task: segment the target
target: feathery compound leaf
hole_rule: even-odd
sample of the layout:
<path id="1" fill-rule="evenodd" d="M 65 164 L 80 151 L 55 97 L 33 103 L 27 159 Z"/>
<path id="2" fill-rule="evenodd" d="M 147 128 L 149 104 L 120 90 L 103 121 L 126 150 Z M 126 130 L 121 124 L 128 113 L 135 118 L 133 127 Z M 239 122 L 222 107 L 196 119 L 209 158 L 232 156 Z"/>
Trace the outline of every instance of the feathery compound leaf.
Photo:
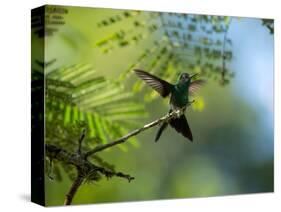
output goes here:
<path id="1" fill-rule="evenodd" d="M 48 119 L 51 123 L 47 125 L 48 131 L 57 127 L 54 123 L 60 124 L 66 129 L 68 126 L 75 125 L 83 120 L 86 124 L 88 131 L 87 138 L 94 138 L 95 142 L 87 143 L 85 144 L 89 147 L 93 147 L 97 142 L 106 143 L 112 139 L 117 138 L 125 132 L 131 130 L 134 125 L 126 124 L 127 120 L 137 119 L 146 114 L 143 105 L 135 102 L 132 93 L 125 91 L 124 86 L 119 83 L 111 81 L 102 76 L 95 76 L 96 73 L 91 66 L 84 64 L 79 64 L 68 67 L 55 69 L 48 71 L 47 80 L 49 86 L 47 86 L 47 99 L 48 105 L 46 110 Z M 126 145 L 121 145 L 120 150 L 127 151 Z M 52 139 L 48 138 L 49 141 L 58 142 L 59 139 Z M 57 136 L 60 134 L 54 133 L 48 135 Z M 121 121 L 119 124 L 120 119 L 124 124 L 123 128 Z M 75 141 L 68 143 L 73 143 L 75 146 Z M 134 141 L 136 147 L 137 146 L 136 141 Z"/>

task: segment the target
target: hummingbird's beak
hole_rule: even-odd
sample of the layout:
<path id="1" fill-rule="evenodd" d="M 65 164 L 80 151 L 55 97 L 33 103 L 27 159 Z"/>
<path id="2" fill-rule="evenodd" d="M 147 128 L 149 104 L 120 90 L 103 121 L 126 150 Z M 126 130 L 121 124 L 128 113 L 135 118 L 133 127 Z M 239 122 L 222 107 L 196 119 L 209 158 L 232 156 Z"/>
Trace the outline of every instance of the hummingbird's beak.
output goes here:
<path id="1" fill-rule="evenodd" d="M 192 78 L 198 75 L 198 73 L 196 73 L 192 75 L 189 77 Z"/>

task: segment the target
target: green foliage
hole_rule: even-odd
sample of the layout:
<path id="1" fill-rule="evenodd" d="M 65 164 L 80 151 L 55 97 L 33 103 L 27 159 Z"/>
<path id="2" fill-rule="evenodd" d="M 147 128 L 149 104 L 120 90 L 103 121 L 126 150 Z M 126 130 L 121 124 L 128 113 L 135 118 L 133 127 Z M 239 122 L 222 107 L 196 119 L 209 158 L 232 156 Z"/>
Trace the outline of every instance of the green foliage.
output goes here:
<path id="1" fill-rule="evenodd" d="M 47 69 L 46 74 L 46 119 L 48 123 L 59 122 L 58 125 L 65 127 L 68 125 L 84 122 L 88 131 L 88 137 L 93 138 L 93 142 L 88 145 L 93 146 L 97 143 L 105 143 L 120 136 L 125 131 L 133 129 L 127 125 L 123 125 L 124 122 L 135 120 L 145 115 L 144 106 L 134 101 L 133 94 L 124 90 L 123 84 L 116 81 L 111 81 L 102 76 L 97 76 L 96 73 L 91 66 L 83 64 L 79 64 L 68 67 L 53 69 Z M 51 131 L 56 130 L 50 123 Z"/>
<path id="2" fill-rule="evenodd" d="M 201 73 L 201 77 L 211 79 L 221 84 L 222 80 L 227 83 L 234 75 L 232 71 L 225 67 L 225 63 L 232 60 L 232 52 L 229 50 L 232 44 L 231 40 L 224 36 L 227 32 L 229 26 L 232 18 L 221 16 L 191 15 L 172 13 L 154 13 L 137 11 L 134 16 L 130 15 L 130 20 L 126 20 L 126 24 L 113 34 L 104 33 L 104 37 L 99 40 L 95 45 L 105 54 L 116 52 L 121 48 L 128 48 L 133 45 L 143 45 L 144 41 L 149 39 L 154 42 L 147 48 L 143 48 L 136 60 L 128 64 L 128 68 L 123 71 L 120 76 L 120 80 L 125 80 L 130 74 L 134 68 L 142 68 L 161 77 L 163 77 L 167 80 L 172 82 L 176 80 L 179 74 L 184 71 Z M 116 15 L 110 16 L 98 23 L 97 25 L 101 30 L 105 27 L 113 27 L 124 19 L 123 14 L 124 11 L 120 10 L 120 14 Z M 143 98 L 147 101 L 153 101 L 157 96 L 153 91 L 148 90 Z M 133 86 L 133 91 L 138 92 L 142 91 L 144 84 L 138 80 Z"/>
<path id="3" fill-rule="evenodd" d="M 36 94 L 32 106 L 40 108 L 44 79 L 46 87 L 46 114 L 33 114 L 36 118 L 46 122 L 46 142 L 64 149 L 71 153 L 77 153 L 80 135 L 86 128 L 86 135 L 82 145 L 82 152 L 88 151 L 98 144 L 108 142 L 115 138 L 123 136 L 153 118 L 141 119 L 145 114 L 143 106 L 154 117 L 161 116 L 163 109 L 168 107 L 168 100 L 153 102 L 162 98 L 133 74 L 132 69 L 137 68 L 143 69 L 171 82 L 175 82 L 180 72 L 199 73 L 198 79 L 207 79 L 207 95 L 192 97 L 195 101 L 187 111 L 187 117 L 195 139 L 195 144 L 188 144 L 183 137 L 171 130 L 166 132 L 157 146 L 151 139 L 155 136 L 156 128 L 147 131 L 140 136 L 142 143 L 130 139 L 127 145 L 116 145 L 123 150 L 130 150 L 124 154 L 120 151 L 100 152 L 88 158 L 92 164 L 115 172 L 124 171 L 136 175 L 136 181 L 128 185 L 117 179 L 106 181 L 99 181 L 97 185 L 82 185 L 74 199 L 75 204 L 111 201 L 138 200 L 177 197 L 221 195 L 262 191 L 272 191 L 273 186 L 272 169 L 272 113 L 265 114 L 264 104 L 259 106 L 255 91 L 248 91 L 241 96 L 237 94 L 237 86 L 245 84 L 245 69 L 254 64 L 241 63 L 238 48 L 232 48 L 231 36 L 238 42 L 240 33 L 245 35 L 244 43 L 250 42 L 254 32 L 259 31 L 259 27 L 264 28 L 265 35 L 274 30 L 273 21 L 243 18 L 215 16 L 90 8 L 48 6 L 45 32 L 42 26 L 45 17 L 39 13 L 32 20 L 32 40 L 37 46 L 45 48 L 44 55 L 38 51 L 33 51 L 32 55 L 34 59 L 45 58 L 46 62 L 32 61 L 32 92 Z M 56 181 L 46 180 L 46 205 L 60 205 L 70 185 L 77 175 L 75 166 L 46 157 L 46 175 Z M 259 45 L 261 50 L 249 44 L 248 52 L 264 56 L 262 49 L 272 51 L 272 45 Z M 103 174 L 88 171 L 86 183 L 96 183 Z M 219 85 L 231 84 L 236 74 L 230 69 L 229 62 L 239 71 L 239 76 L 232 87 L 222 89 Z M 135 152 L 130 145 L 146 144 Z M 251 83 L 258 81 L 259 77 L 253 73 Z M 266 60 L 270 71 L 272 61 L 268 56 Z M 232 29 L 232 20 L 239 24 Z M 210 180 L 205 184 L 205 176 L 210 176 Z M 236 160 L 225 160 L 225 155 Z M 263 39 L 272 42 L 272 35 L 270 40 L 262 35 Z M 255 98 L 255 109 L 251 107 Z M 229 27 L 229 37 L 226 32 Z M 162 101 L 166 105 L 159 105 Z M 262 153 L 257 156 L 256 151 Z"/>
<path id="4" fill-rule="evenodd" d="M 82 146 L 82 151 L 88 151 L 100 143 L 106 143 L 122 136 L 135 127 L 140 126 L 137 120 L 146 115 L 143 104 L 137 103 L 133 98 L 133 94 L 124 90 L 124 86 L 119 81 L 111 81 L 102 76 L 97 76 L 92 67 L 86 64 L 80 64 L 59 68 L 51 68 L 55 61 L 51 62 L 45 64 L 37 61 L 38 70 L 45 68 L 46 81 L 45 100 L 46 105 L 45 109 L 46 133 L 46 143 L 54 144 L 66 149 L 71 152 L 77 152 L 78 140 L 83 129 L 87 129 L 87 134 Z M 71 166 L 64 164 L 62 166 L 56 165 L 52 166 L 47 166 L 47 173 L 53 173 L 59 181 L 61 175 L 60 170 L 63 169 L 72 181 L 75 177 L 75 169 Z M 107 168 L 113 171 L 114 167 L 96 156 L 90 159 Z M 95 173 L 87 178 L 89 181 L 98 179 L 100 178 Z M 137 140 L 132 137 L 130 144 L 136 147 L 138 146 Z M 117 145 L 122 151 L 127 151 L 127 145 Z"/>
<path id="5" fill-rule="evenodd" d="M 108 79 L 97 71 L 98 67 L 87 64 L 76 64 L 69 66 L 54 68 L 55 60 L 44 63 L 36 61 L 38 66 L 45 69 L 46 87 L 45 95 L 46 109 L 46 142 L 55 144 L 73 152 L 77 151 L 78 140 L 83 129 L 87 129 L 87 133 L 82 151 L 86 151 L 101 143 L 106 143 L 120 137 L 139 126 L 139 119 L 146 115 L 144 106 L 145 104 L 137 102 L 133 96 L 143 91 L 144 85 L 140 80 L 133 82 L 127 90 L 124 85 L 131 76 L 134 68 L 142 68 L 171 82 L 175 81 L 181 72 L 200 73 L 201 77 L 220 82 L 222 77 L 226 81 L 232 79 L 233 73 L 222 65 L 222 61 L 230 62 L 232 58 L 232 52 L 226 48 L 232 45 L 231 40 L 223 38 L 230 24 L 230 17 L 179 14 L 173 13 L 156 13 L 137 11 L 127 11 L 121 10 L 96 22 L 96 27 L 103 36 L 93 42 L 94 48 L 99 49 L 103 57 L 107 58 L 112 54 L 116 54 L 123 49 L 137 47 L 139 56 L 135 59 L 127 61 L 127 67 L 122 71 L 117 79 Z M 47 27 L 56 26 L 56 32 L 67 21 L 68 9 L 62 9 L 55 10 L 51 7 L 47 11 L 48 21 L 45 36 L 50 34 Z M 153 90 L 145 90 L 143 98 L 146 103 L 152 101 L 159 96 Z M 199 98 L 192 109 L 200 111 L 204 108 L 204 98 Z M 62 167 L 73 180 L 73 168 L 63 165 Z M 103 166 L 112 167 L 100 158 L 90 158 Z M 55 23 L 51 24 L 50 20 L 61 17 L 63 24 Z M 123 151 L 127 151 L 127 146 L 123 144 L 117 146 Z M 139 146 L 134 137 L 130 142 L 133 146 Z M 66 34 L 60 34 L 63 39 L 69 39 Z M 59 172 L 60 168 L 55 168 L 54 172 Z M 99 179 L 92 175 L 91 179 Z"/>
<path id="6" fill-rule="evenodd" d="M 68 10 L 64 7 L 46 6 L 47 7 L 41 6 L 43 7 L 37 8 L 38 9 L 32 11 L 32 14 L 31 25 L 33 33 L 37 35 L 40 39 L 46 36 L 50 36 L 54 35 L 54 33 L 58 32 L 60 27 L 66 24 L 65 23 L 64 17 L 68 14 Z"/>

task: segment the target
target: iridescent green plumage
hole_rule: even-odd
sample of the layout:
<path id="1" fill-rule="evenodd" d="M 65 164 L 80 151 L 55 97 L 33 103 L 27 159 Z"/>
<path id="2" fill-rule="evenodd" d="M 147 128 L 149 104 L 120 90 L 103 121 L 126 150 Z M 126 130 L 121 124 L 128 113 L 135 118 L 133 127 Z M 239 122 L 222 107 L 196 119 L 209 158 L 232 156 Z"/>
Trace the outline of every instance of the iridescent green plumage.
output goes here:
<path id="1" fill-rule="evenodd" d="M 191 76 L 187 73 L 182 73 L 179 78 L 176 84 L 171 84 L 142 70 L 135 70 L 135 73 L 143 80 L 161 95 L 162 97 L 166 97 L 171 93 L 170 102 L 170 112 L 177 109 L 186 108 L 189 103 L 189 95 L 195 92 L 204 82 L 203 80 L 196 80 L 192 82 L 190 81 L 194 75 Z M 193 137 L 187 121 L 185 116 L 183 114 L 179 117 L 171 120 L 169 123 L 176 131 L 180 133 L 191 141 L 193 141 Z M 163 123 L 160 127 L 158 131 L 155 140 L 156 142 L 160 137 L 165 128 L 167 127 L 168 123 Z"/>

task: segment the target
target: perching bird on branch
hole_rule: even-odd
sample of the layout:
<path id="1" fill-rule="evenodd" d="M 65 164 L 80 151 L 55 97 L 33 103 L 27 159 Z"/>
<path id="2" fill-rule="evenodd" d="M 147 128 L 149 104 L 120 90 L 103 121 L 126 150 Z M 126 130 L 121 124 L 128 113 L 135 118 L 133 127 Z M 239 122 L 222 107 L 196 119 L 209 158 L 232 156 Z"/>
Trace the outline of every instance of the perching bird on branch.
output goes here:
<path id="1" fill-rule="evenodd" d="M 182 73 L 179 77 L 178 81 L 174 84 L 169 84 L 171 83 L 165 81 L 142 70 L 137 69 L 134 70 L 137 75 L 156 91 L 164 98 L 171 94 L 170 101 L 170 108 L 169 113 L 175 110 L 185 109 L 189 104 L 193 102 L 189 101 L 189 96 L 198 90 L 205 81 L 201 80 L 196 80 L 191 82 L 192 78 L 198 74 L 189 75 L 188 73 Z M 157 133 L 155 138 L 155 142 L 158 141 L 162 133 L 166 128 L 170 124 L 174 129 L 192 142 L 193 140 L 192 132 L 191 131 L 186 118 L 183 113 L 180 117 L 176 118 L 170 120 L 169 123 L 165 122 L 161 125 Z"/>

